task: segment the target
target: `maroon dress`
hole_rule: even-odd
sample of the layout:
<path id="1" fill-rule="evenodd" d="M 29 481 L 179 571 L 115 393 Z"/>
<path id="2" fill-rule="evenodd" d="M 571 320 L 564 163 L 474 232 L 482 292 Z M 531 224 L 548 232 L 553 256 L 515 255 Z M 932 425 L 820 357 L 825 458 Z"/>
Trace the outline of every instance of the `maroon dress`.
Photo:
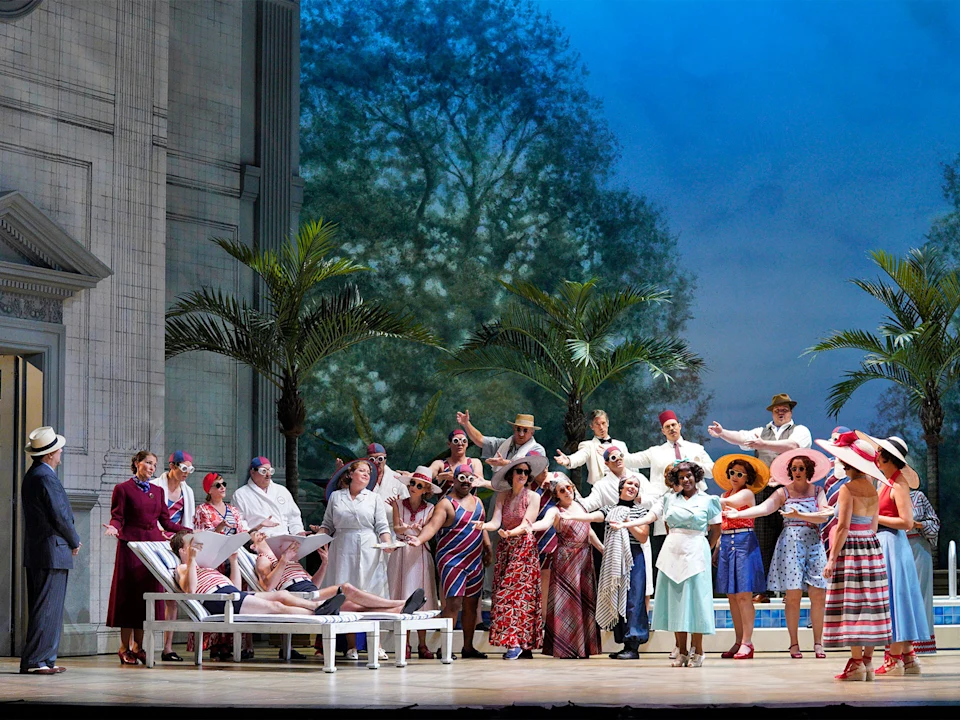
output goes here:
<path id="1" fill-rule="evenodd" d="M 148 493 L 144 493 L 132 478 L 115 486 L 112 496 L 110 524 L 119 530 L 115 563 L 106 624 L 111 627 L 142 629 L 146 614 L 143 594 L 147 592 L 163 592 L 162 588 L 147 568 L 127 546 L 130 541 L 163 541 L 164 537 L 157 525 L 169 532 L 176 532 L 186 528 L 171 521 L 162 490 L 151 484 Z M 158 603 L 158 618 L 162 618 L 162 603 Z"/>

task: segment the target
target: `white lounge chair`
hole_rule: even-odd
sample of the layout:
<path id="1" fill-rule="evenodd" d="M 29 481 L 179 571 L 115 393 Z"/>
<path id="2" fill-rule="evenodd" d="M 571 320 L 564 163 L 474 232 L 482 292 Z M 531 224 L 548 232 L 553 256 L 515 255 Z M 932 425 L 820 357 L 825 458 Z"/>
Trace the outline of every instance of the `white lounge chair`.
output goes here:
<path id="1" fill-rule="evenodd" d="M 379 612 L 367 612 L 353 613 L 365 619 L 377 620 L 381 625 L 381 629 L 393 633 L 395 648 L 395 666 L 400 667 L 406 666 L 406 649 L 408 632 L 422 629 L 439 631 L 442 635 L 441 652 L 441 663 L 452 664 L 453 619 L 439 617 L 439 610 L 423 611 L 410 614 Z M 263 591 L 255 568 L 256 556 L 242 549 L 238 554 L 241 576 L 250 588 Z M 327 651 L 325 645 L 324 650 L 325 658 Z M 289 657 L 289 648 L 287 648 L 287 657 Z"/>
<path id="2" fill-rule="evenodd" d="M 211 615 L 201 603 L 206 600 L 239 600 L 239 594 L 188 594 L 177 591 L 173 576 L 179 563 L 168 543 L 159 541 L 129 543 L 129 547 L 146 566 L 167 592 L 145 593 L 146 617 L 144 624 L 144 649 L 147 659 L 147 667 L 153 667 L 155 662 L 155 631 L 182 631 L 199 633 L 195 654 L 195 665 L 201 665 L 203 650 L 202 632 L 232 633 L 234 641 L 234 661 L 239 662 L 241 654 L 241 634 L 245 632 L 279 634 L 283 637 L 283 648 L 289 658 L 292 633 L 317 633 L 321 635 L 324 649 L 324 672 L 335 673 L 335 644 L 337 635 L 347 633 L 367 633 L 369 651 L 367 668 L 379 669 L 378 653 L 380 645 L 380 624 L 376 619 L 362 617 L 356 613 L 325 616 L 234 614 L 232 602 L 226 602 L 223 615 Z M 155 603 L 159 600 L 175 600 L 188 619 L 156 620 Z"/>

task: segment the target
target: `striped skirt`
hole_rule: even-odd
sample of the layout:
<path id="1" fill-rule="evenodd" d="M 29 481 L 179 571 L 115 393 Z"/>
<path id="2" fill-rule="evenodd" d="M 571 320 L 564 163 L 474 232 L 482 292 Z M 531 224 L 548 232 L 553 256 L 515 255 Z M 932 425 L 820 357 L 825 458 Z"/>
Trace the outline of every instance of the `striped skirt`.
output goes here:
<path id="1" fill-rule="evenodd" d="M 891 643 L 892 633 L 885 559 L 875 533 L 869 525 L 852 524 L 844 545 L 840 552 L 827 588 L 823 643 L 825 647 L 868 646 L 882 646 Z"/>

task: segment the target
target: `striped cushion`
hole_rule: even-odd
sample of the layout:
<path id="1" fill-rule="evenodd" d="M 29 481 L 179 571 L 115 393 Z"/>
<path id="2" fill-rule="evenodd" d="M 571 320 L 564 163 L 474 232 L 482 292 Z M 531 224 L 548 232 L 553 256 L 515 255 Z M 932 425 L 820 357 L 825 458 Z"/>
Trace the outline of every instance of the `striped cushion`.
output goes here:
<path id="1" fill-rule="evenodd" d="M 246 582 L 251 591 L 259 592 L 263 592 L 264 590 L 259 581 L 256 570 L 256 564 L 257 556 L 249 552 L 244 549 L 240 549 L 237 554 L 242 579 Z"/>
<path id="2" fill-rule="evenodd" d="M 434 618 L 440 614 L 440 610 L 433 610 L 429 611 L 420 611 L 413 613 L 395 613 L 375 611 L 357 613 L 364 619 L 382 620 L 386 621 L 403 620 L 421 620 Z"/>
<path id="3" fill-rule="evenodd" d="M 166 592 L 180 592 L 174 581 L 175 571 L 180 562 L 173 553 L 168 542 L 162 541 L 147 541 L 145 542 L 129 542 L 128 546 L 146 566 L 154 577 L 160 582 Z M 208 618 L 209 613 L 199 601 L 183 599 L 177 601 L 186 611 L 192 620 L 200 622 Z"/>
<path id="4" fill-rule="evenodd" d="M 343 613 L 335 616 L 328 615 L 318 616 L 314 615 L 272 614 L 240 614 L 234 615 L 234 621 L 238 623 L 267 623 L 271 624 L 284 623 L 315 624 L 315 625 L 338 624 L 370 619 L 359 613 Z M 205 619 L 209 622 L 223 621 L 224 615 L 210 615 Z"/>

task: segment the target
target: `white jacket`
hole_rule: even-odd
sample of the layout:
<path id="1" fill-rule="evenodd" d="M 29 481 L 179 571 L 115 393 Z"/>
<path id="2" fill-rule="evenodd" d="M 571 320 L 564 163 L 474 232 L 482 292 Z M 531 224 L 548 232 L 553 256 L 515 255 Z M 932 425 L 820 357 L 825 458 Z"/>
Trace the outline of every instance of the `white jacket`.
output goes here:
<path id="1" fill-rule="evenodd" d="M 184 480 L 180 485 L 184 500 L 183 509 L 183 517 L 180 524 L 191 529 L 194 527 L 195 505 L 195 499 L 193 490 Z M 164 503 L 168 504 L 169 500 L 168 483 L 168 473 L 164 472 L 160 477 L 150 480 L 151 484 L 156 485 L 163 490 Z"/>

